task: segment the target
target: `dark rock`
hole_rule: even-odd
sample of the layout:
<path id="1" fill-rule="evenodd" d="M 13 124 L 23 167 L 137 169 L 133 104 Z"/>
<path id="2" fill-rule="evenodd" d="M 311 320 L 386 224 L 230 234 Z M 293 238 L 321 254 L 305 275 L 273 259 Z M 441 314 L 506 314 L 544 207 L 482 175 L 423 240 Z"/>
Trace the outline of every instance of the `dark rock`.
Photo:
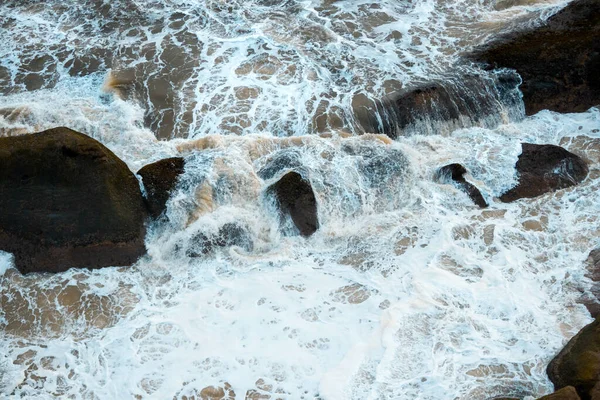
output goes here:
<path id="1" fill-rule="evenodd" d="M 380 100 L 371 100 L 362 95 L 355 96 L 353 103 L 354 114 L 360 128 L 369 133 L 381 133 L 393 138 L 415 134 L 438 134 L 443 130 L 451 131 L 456 129 L 475 125 L 496 126 L 502 119 L 503 108 L 510 110 L 520 103 L 520 95 L 518 89 L 520 79 L 514 72 L 503 71 L 492 74 L 477 76 L 466 76 L 456 79 L 426 83 L 416 87 L 406 89 Z"/>
<path id="2" fill-rule="evenodd" d="M 0 249 L 14 254 L 16 267 L 22 272 L 61 272 L 73 267 L 95 268 L 130 265 L 145 253 L 144 241 L 146 212 L 138 181 L 125 163 L 99 142 L 85 135 L 66 128 L 58 128 L 34 134 L 0 139 Z"/>
<path id="3" fill-rule="evenodd" d="M 234 246 L 239 246 L 247 251 L 251 251 L 253 247 L 252 237 L 246 228 L 235 223 L 227 223 L 222 226 L 216 235 L 211 235 L 204 233 L 200 233 L 194 236 L 192 240 L 192 244 L 186 253 L 190 257 L 199 257 L 213 252 L 216 248 L 220 248 Z"/>
<path id="4" fill-rule="evenodd" d="M 464 175 L 468 172 L 462 165 L 455 163 L 440 167 L 434 176 L 434 180 L 441 183 L 451 183 L 460 190 L 466 193 L 476 205 L 482 208 L 489 206 L 478 189 L 473 185 L 465 180 Z"/>
<path id="5" fill-rule="evenodd" d="M 521 89 L 527 115 L 531 115 L 545 109 L 561 112 L 581 112 L 600 104 L 600 0 L 575 0 L 567 5 L 564 9 L 548 19 L 543 26 L 523 32 L 511 33 L 476 51 L 472 59 L 500 67 L 516 69 L 523 79 Z"/>
<path id="6" fill-rule="evenodd" d="M 319 228 L 316 199 L 310 183 L 306 180 L 298 172 L 288 172 L 277 182 L 270 186 L 267 190 L 267 194 L 274 195 L 280 208 L 283 218 L 290 216 L 293 222 L 303 236 L 310 236 Z"/>
<path id="7" fill-rule="evenodd" d="M 600 319 L 596 319 L 595 321 L 585 327 L 575 336 L 571 339 L 563 349 L 550 363 L 547 368 L 547 373 L 550 379 L 553 383 L 556 389 L 561 389 L 567 386 L 573 386 L 577 391 L 582 400 L 591 400 L 593 390 L 600 380 Z"/>
<path id="8" fill-rule="evenodd" d="M 567 386 L 549 395 L 543 396 L 537 400 L 581 400 L 577 392 L 573 386 Z"/>
<path id="9" fill-rule="evenodd" d="M 184 171 L 185 163 L 184 159 L 180 157 L 176 157 L 161 160 L 145 166 L 136 173 L 141 176 L 147 195 L 146 202 L 151 216 L 155 218 L 159 216 L 165 211 L 167 202 L 170 197 L 172 192 L 176 185 L 179 177 Z"/>
<path id="10" fill-rule="evenodd" d="M 523 198 L 533 198 L 548 192 L 565 188 L 576 185 L 585 179 L 588 173 L 588 168 L 586 164 L 581 158 L 559 146 L 549 145 L 538 145 L 526 143 L 522 143 L 522 152 L 516 164 L 516 168 L 519 175 L 519 182 L 516 186 L 499 197 L 502 202 L 511 202 Z"/>

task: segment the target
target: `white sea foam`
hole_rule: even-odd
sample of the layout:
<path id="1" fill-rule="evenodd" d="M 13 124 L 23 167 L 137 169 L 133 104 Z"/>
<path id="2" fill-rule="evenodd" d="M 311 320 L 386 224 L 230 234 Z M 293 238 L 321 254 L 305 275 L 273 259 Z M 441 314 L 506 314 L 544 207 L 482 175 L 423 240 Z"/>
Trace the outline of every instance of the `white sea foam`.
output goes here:
<path id="1" fill-rule="evenodd" d="M 123 6 L 121 18 L 144 33 L 101 36 L 102 19 L 92 19 L 89 26 L 78 25 L 90 10 L 76 4 L 64 5 L 70 13 L 59 14 L 59 1 L 41 9 L 10 2 L 0 7 L 0 16 L 16 18 L 15 29 L 0 31 L 2 66 L 9 70 L 15 90 L 3 89 L 0 108 L 14 113 L 0 113 L 0 135 L 23 134 L 63 124 L 95 137 L 124 159 L 133 171 L 156 159 L 176 155 L 196 138 L 223 133 L 226 119 L 244 113 L 251 123 L 209 150 L 185 150 L 186 171 L 168 206 L 169 221 L 149 225 L 148 254 L 131 268 L 76 270 L 50 275 L 17 275 L 5 253 L 0 253 L 0 393 L 8 398 L 167 399 L 196 395 L 205 387 L 230 385 L 237 398 L 332 399 L 485 399 L 497 396 L 539 396 L 552 390 L 544 369 L 550 359 L 590 318 L 577 299 L 589 286 L 581 264 L 599 241 L 598 214 L 600 175 L 600 111 L 563 115 L 547 111 L 493 128 L 470 127 L 444 135 L 415 135 L 386 144 L 376 138 L 305 136 L 314 133 L 318 104 L 348 118 L 353 93 L 362 92 L 377 98 L 396 87 L 448 72 L 460 52 L 496 32 L 527 23 L 523 16 L 546 15 L 562 2 L 524 3 L 495 12 L 493 2 L 447 1 L 391 2 L 200 2 L 173 1 L 132 2 L 136 11 Z M 31 92 L 19 87 L 19 65 L 53 45 L 70 47 L 80 39 L 92 48 L 129 40 L 139 49 L 150 42 L 160 45 L 167 35 L 179 29 L 176 24 L 157 33 L 152 26 L 177 12 L 187 15 L 186 26 L 204 43 L 199 64 L 183 85 L 194 100 L 192 118 L 175 141 L 157 141 L 144 116 L 147 103 L 121 99 L 102 90 L 109 66 L 83 76 L 69 76 L 64 59 L 45 77 L 49 87 Z M 564 137 L 590 137 L 587 147 L 575 141 L 561 143 L 590 161 L 590 176 L 580 186 L 506 205 L 494 199 L 517 181 L 513 168 L 523 142 L 560 144 Z M 283 234 L 265 190 L 279 175 L 262 179 L 257 174 L 281 154 L 293 155 L 316 192 L 321 228 L 309 239 Z M 432 180 L 437 167 L 459 161 L 490 203 L 488 210 L 476 208 L 464 193 Z M 234 222 L 247 230 L 253 247 L 229 246 L 202 255 L 201 239 Z M 276 136 L 298 136 L 303 145 L 270 146 Z M 35 52 L 25 46 L 24 36 L 41 45 Z M 275 58 L 258 64 L 256 56 Z M 127 12 L 142 20 L 128 21 Z"/>

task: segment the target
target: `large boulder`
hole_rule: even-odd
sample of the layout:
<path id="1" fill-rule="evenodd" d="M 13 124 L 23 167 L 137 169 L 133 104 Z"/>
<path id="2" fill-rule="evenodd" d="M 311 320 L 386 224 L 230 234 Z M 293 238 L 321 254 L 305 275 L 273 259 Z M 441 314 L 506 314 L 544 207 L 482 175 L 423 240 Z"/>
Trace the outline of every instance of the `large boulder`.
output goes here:
<path id="1" fill-rule="evenodd" d="M 312 188 L 309 181 L 303 178 L 301 174 L 293 171 L 287 173 L 267 189 L 267 194 L 274 196 L 279 206 L 283 219 L 290 217 L 296 227 L 302 236 L 311 236 L 319 227 L 316 199 Z"/>
<path id="2" fill-rule="evenodd" d="M 571 386 L 567 386 L 551 394 L 542 397 L 537 400 L 581 400 L 575 388 Z"/>
<path id="3" fill-rule="evenodd" d="M 561 112 L 581 112 L 600 104 L 600 0 L 575 0 L 558 13 L 548 19 L 544 25 L 527 31 L 508 34 L 477 50 L 472 57 L 478 61 L 487 63 L 495 67 L 503 67 L 515 69 L 521 76 L 523 80 L 521 87 L 526 113 L 531 115 L 545 109 Z"/>
<path id="4" fill-rule="evenodd" d="M 484 208 L 488 206 L 479 189 L 465 179 L 464 176 L 467 172 L 466 168 L 460 164 L 454 163 L 442 167 L 437 170 L 433 179 L 438 182 L 447 184 L 452 183 L 457 188 L 467 194 L 472 201 L 481 208 Z"/>
<path id="5" fill-rule="evenodd" d="M 520 80 L 517 74 L 511 71 L 504 71 L 495 73 L 467 76 L 434 81 L 403 89 L 380 100 L 372 100 L 361 94 L 355 96 L 352 105 L 357 125 L 366 132 L 386 134 L 393 139 L 399 136 L 408 136 L 414 134 L 431 134 L 448 133 L 456 129 L 472 126 L 481 126 L 493 127 L 504 120 L 506 111 L 510 112 L 521 101 L 518 87 Z"/>
<path id="6" fill-rule="evenodd" d="M 159 217 L 166 209 L 166 204 L 171 194 L 177 183 L 179 176 L 184 172 L 185 162 L 182 157 L 172 157 L 174 158 L 163 159 L 145 166 L 138 171 L 137 175 L 141 176 L 144 187 L 146 191 L 146 203 L 151 216 L 155 218 Z"/>
<path id="7" fill-rule="evenodd" d="M 57 128 L 34 134 L 14 137 L 0 138 L 0 249 L 14 254 L 15 265 L 23 273 L 40 271 L 49 272 L 61 272 L 73 267 L 94 268 L 131 265 L 144 253 L 145 220 L 147 213 L 137 179 L 124 162 L 99 142 L 85 135 L 66 128 Z"/>
<path id="8" fill-rule="evenodd" d="M 597 392 L 595 387 L 600 381 L 600 319 L 596 319 L 595 321 L 585 327 L 575 336 L 571 339 L 563 349 L 550 363 L 547 368 L 547 374 L 557 390 L 569 386 L 573 386 L 582 400 L 600 399 L 600 397 L 591 397 L 595 390 Z"/>
<path id="9" fill-rule="evenodd" d="M 586 164 L 581 158 L 559 146 L 551 145 L 538 145 L 526 143 L 522 143 L 522 152 L 516 164 L 516 168 L 519 175 L 519 180 L 516 186 L 499 197 L 502 202 L 511 202 L 523 198 L 533 198 L 548 192 L 573 186 L 584 180 L 589 172 Z"/>

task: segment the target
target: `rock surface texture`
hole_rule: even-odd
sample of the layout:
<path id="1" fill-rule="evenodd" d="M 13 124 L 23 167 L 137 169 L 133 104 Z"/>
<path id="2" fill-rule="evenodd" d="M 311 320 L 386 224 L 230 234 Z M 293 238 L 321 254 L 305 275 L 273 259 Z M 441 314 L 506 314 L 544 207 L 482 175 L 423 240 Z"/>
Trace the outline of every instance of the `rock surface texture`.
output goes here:
<path id="1" fill-rule="evenodd" d="M 472 58 L 498 68 L 502 67 L 514 69 L 521 75 L 523 82 L 520 88 L 522 92 L 527 115 L 531 115 L 545 109 L 561 112 L 581 112 L 600 104 L 600 0 L 575 0 L 549 19 L 541 26 L 526 32 L 518 32 L 509 34 L 476 51 Z"/>
<path id="2" fill-rule="evenodd" d="M 598 385 L 600 381 L 600 319 L 596 319 L 595 321 L 585 327 L 575 336 L 571 339 L 563 349 L 550 363 L 547 368 L 548 375 L 557 390 L 569 386 L 573 386 L 582 400 L 598 400 Z"/>
<path id="3" fill-rule="evenodd" d="M 163 159 L 145 166 L 138 171 L 137 175 L 141 176 L 146 192 L 146 201 L 150 214 L 153 218 L 157 218 L 165 211 L 167 202 L 170 197 L 180 175 L 184 172 L 185 162 L 182 157 L 172 157 L 174 158 Z"/>
<path id="4" fill-rule="evenodd" d="M 565 188 L 576 185 L 585 179 L 588 173 L 588 168 L 585 162 L 578 156 L 558 146 L 550 145 L 538 145 L 526 143 L 522 143 L 522 152 L 516 164 L 516 168 L 519 175 L 519 180 L 516 186 L 499 197 L 502 202 L 511 202 L 523 198 L 533 198 L 548 192 Z"/>
<path id="5" fill-rule="evenodd" d="M 99 142 L 85 135 L 66 128 L 57 128 L 34 134 L 0 139 L 0 228 L 0 249 L 14 254 L 16 267 L 22 272 L 59 272 L 74 267 L 94 268 L 131 265 L 144 253 L 145 219 L 147 214 L 138 181 L 125 163 Z"/>
<path id="6" fill-rule="evenodd" d="M 278 181 L 272 185 L 267 189 L 267 193 L 274 195 L 280 208 L 283 217 L 289 216 L 299 231 L 302 236 L 311 236 L 319 227 L 316 199 L 312 188 L 308 180 L 304 179 L 299 173 L 291 171 L 287 173 Z"/>

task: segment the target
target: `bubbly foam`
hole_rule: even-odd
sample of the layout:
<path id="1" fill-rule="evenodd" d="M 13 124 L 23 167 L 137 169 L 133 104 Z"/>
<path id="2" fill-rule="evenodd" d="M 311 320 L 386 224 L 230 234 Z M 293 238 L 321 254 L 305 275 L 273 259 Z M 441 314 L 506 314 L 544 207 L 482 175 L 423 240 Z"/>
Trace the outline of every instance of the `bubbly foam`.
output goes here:
<path id="1" fill-rule="evenodd" d="M 168 222 L 151 223 L 147 240 L 148 254 L 131 267 L 68 271 L 62 274 L 21 276 L 12 268 L 9 255 L 0 252 L 0 394 L 17 398 L 200 398 L 211 391 L 252 399 L 484 399 L 500 396 L 539 396 L 553 389 L 544 372 L 549 359 L 591 318 L 577 299 L 590 286 L 581 264 L 598 242 L 600 111 L 564 115 L 545 111 L 529 118 L 507 119 L 497 126 L 463 128 L 446 135 L 415 135 L 390 142 L 375 136 L 355 137 L 350 119 L 352 97 L 356 91 L 378 98 L 392 90 L 448 71 L 460 52 L 500 30 L 521 26 L 532 13 L 543 18 L 561 4 L 521 2 L 494 12 L 495 2 L 280 2 L 158 1 L 139 2 L 89 2 L 85 4 L 6 2 L 0 8 L 9 29 L 0 30 L 2 73 L 11 77 L 0 98 L 0 136 L 22 134 L 61 125 L 85 132 L 108 146 L 134 170 L 151 161 L 180 154 L 186 157 L 186 170 L 167 207 Z M 579 186 L 509 204 L 495 199 L 516 182 L 514 167 L 522 142 L 561 144 L 590 160 L 590 176 Z M 312 184 L 318 204 L 320 229 L 308 240 L 282 231 L 267 190 L 288 168 L 297 168 Z M 119 72 L 128 69 L 162 79 L 169 62 L 197 62 L 174 90 L 186 98 L 174 108 L 175 141 L 158 141 L 154 108 L 168 103 L 151 98 L 147 77 L 130 86 Z M 111 57 L 73 67 L 78 52 L 44 64 L 41 90 L 26 89 L 23 65 L 48 52 L 48 46 L 96 51 L 118 40 L 121 66 Z M 466 178 L 479 187 L 491 207 L 482 211 L 453 186 L 435 183 L 432 177 L 439 166 L 459 161 L 470 171 Z M 217 234 L 226 224 L 238 225 L 252 244 L 205 248 L 202 239 Z M 191 31 L 202 44 L 199 57 L 185 39 Z M 177 58 L 176 49 L 165 45 L 171 42 L 192 53 Z M 326 137 L 307 135 L 334 128 Z M 223 128 L 233 115 L 235 129 Z M 154 46 L 148 58 L 143 55 L 145 46 Z M 218 136 L 227 131 L 243 136 Z"/>

